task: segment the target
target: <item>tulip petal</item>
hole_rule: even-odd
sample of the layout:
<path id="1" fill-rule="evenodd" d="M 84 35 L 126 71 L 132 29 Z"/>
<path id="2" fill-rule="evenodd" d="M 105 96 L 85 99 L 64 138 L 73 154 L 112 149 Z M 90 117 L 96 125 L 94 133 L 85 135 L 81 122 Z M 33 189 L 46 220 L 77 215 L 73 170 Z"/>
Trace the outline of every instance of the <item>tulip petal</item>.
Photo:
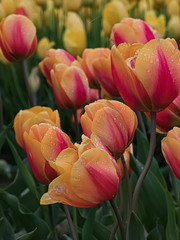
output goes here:
<path id="1" fill-rule="evenodd" d="M 144 87 L 148 92 L 151 97 L 152 105 L 152 111 L 159 111 L 168 106 L 174 99 L 178 95 L 180 87 L 180 84 L 178 76 L 180 75 L 180 67 L 175 66 L 173 65 L 180 64 L 180 53 L 168 39 L 163 40 L 152 40 L 145 45 L 140 51 L 136 60 L 135 66 L 136 74 L 139 80 L 140 80 Z M 138 94 L 141 94 L 140 90 Z"/>
<path id="2" fill-rule="evenodd" d="M 162 140 L 162 151 L 166 161 L 169 165 L 172 170 L 177 177 L 179 180 L 180 178 L 180 157 L 179 159 L 180 153 L 180 144 L 177 140 L 170 137 L 167 137 Z"/>
<path id="3" fill-rule="evenodd" d="M 71 172 L 71 183 L 73 191 L 81 198 L 85 200 L 89 201 L 95 204 L 95 205 L 99 203 L 113 198 L 116 194 L 119 182 L 119 178 L 118 174 L 111 157 L 107 152 L 97 149 L 90 149 L 83 153 L 79 159 L 74 165 Z"/>

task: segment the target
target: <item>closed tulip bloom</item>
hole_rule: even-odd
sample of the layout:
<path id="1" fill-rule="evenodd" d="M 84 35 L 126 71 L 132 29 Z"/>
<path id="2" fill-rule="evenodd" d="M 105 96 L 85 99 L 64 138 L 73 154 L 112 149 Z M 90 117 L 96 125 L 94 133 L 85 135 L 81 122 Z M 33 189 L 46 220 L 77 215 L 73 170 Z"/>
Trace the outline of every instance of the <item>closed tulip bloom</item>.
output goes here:
<path id="1" fill-rule="evenodd" d="M 38 43 L 37 48 L 37 52 L 40 59 L 42 59 L 46 57 L 46 54 L 48 50 L 52 48 L 55 44 L 56 43 L 52 41 L 51 43 L 47 37 L 43 37 Z"/>
<path id="2" fill-rule="evenodd" d="M 51 71 L 52 87 L 54 95 L 55 98 L 58 105 L 62 108 L 71 109 L 75 109 L 80 108 L 87 102 L 89 89 L 88 80 L 83 70 L 79 67 L 71 65 L 72 66 L 68 66 L 64 64 L 58 64 L 54 66 L 54 67 Z"/>
<path id="3" fill-rule="evenodd" d="M 163 139 L 161 143 L 162 152 L 166 161 L 175 175 L 180 181 L 180 128 L 176 127 L 173 128 L 173 129 L 169 131 L 166 137 L 164 138 Z"/>
<path id="4" fill-rule="evenodd" d="M 119 170 L 116 162 L 107 152 L 100 149 L 94 148 L 89 149 L 85 151 L 79 156 L 78 153 L 75 149 L 69 148 L 61 152 L 52 166 L 60 175 L 49 184 L 48 192 L 43 195 L 40 202 L 42 204 L 50 204 L 58 202 L 76 207 L 85 208 L 93 207 L 102 202 L 111 199 L 116 195 L 119 183 Z"/>
<path id="5" fill-rule="evenodd" d="M 20 110 L 18 114 L 16 116 L 14 120 L 14 128 L 16 140 L 19 145 L 24 149 L 25 149 L 24 141 L 23 136 L 24 132 L 30 133 L 29 132 L 30 128 L 35 124 L 46 123 L 50 124 L 53 126 L 60 127 L 60 120 L 59 115 L 57 110 L 53 111 L 52 109 L 48 107 L 43 107 L 37 106 L 32 108 L 24 110 Z"/>
<path id="6" fill-rule="evenodd" d="M 132 109 L 141 111 L 150 112 L 152 111 L 157 112 L 162 110 L 168 106 L 178 95 L 180 90 L 180 52 L 174 39 L 154 39 L 143 45 L 138 43 L 131 45 L 126 43 L 120 44 L 117 48 L 113 45 L 111 52 L 111 61 L 112 73 L 115 84 L 121 96 L 127 105 L 129 105 Z"/>
<path id="7" fill-rule="evenodd" d="M 107 48 L 96 48 L 94 49 L 86 49 L 83 51 L 82 58 L 78 57 L 78 60 L 81 64 L 81 66 L 84 71 L 85 72 L 87 77 L 88 77 L 89 85 L 91 88 L 100 89 L 100 84 L 97 77 L 96 76 L 94 67 L 96 64 L 96 62 L 100 61 L 103 59 L 107 59 L 110 55 L 110 50 Z M 105 71 L 104 68 L 103 71 Z M 107 63 L 106 65 L 108 65 Z"/>
<path id="8" fill-rule="evenodd" d="M 136 114 L 128 107 L 124 104 L 120 102 L 111 100 L 99 100 L 95 102 L 85 106 L 85 113 L 81 117 L 81 124 L 84 134 L 89 137 L 92 133 L 96 135 L 102 142 L 113 154 L 118 156 L 122 154 L 127 147 L 132 142 L 137 125 L 137 121 Z"/>
<path id="9" fill-rule="evenodd" d="M 168 33 L 168 37 L 169 36 L 178 40 L 180 39 L 180 31 L 179 27 L 178 27 L 180 23 L 180 19 L 179 15 L 174 15 L 172 16 L 171 16 L 168 22 L 167 29 Z"/>
<path id="10" fill-rule="evenodd" d="M 124 18 L 128 17 L 128 13 L 126 8 L 124 4 L 122 2 L 116 1 L 111 1 L 106 4 L 103 10 L 102 17 L 102 26 L 104 33 L 108 36 L 109 36 L 111 32 L 114 25 L 114 24 L 118 23 Z"/>
<path id="11" fill-rule="evenodd" d="M 29 18 L 29 14 L 27 12 L 24 7 L 20 7 L 16 8 L 16 9 L 14 13 L 16 14 L 23 15 Z"/>
<path id="12" fill-rule="evenodd" d="M 180 95 L 178 95 L 178 97 L 166 108 L 162 111 L 158 112 L 156 115 L 156 125 L 158 132 L 162 133 L 166 133 L 174 127 L 176 127 L 174 126 L 180 127 Z M 148 113 L 145 114 L 150 118 L 150 114 Z"/>
<path id="13" fill-rule="evenodd" d="M 75 29 L 69 28 L 71 29 L 67 28 L 64 32 L 63 37 L 63 43 L 65 48 L 72 56 L 76 57 L 82 54 L 83 50 L 86 48 L 87 44 L 86 34 L 85 29 L 81 28 L 83 29 L 73 28 Z"/>
<path id="14" fill-rule="evenodd" d="M 157 35 L 155 31 L 151 27 L 150 28 L 146 22 L 140 19 L 128 18 L 124 18 L 121 22 L 114 25 L 112 29 L 111 35 L 111 39 L 116 46 L 124 42 L 132 44 L 135 43 L 140 43 L 144 44 L 153 39 L 157 38 Z"/>
<path id="15" fill-rule="evenodd" d="M 25 147 L 29 163 L 32 171 L 35 177 L 39 182 L 43 184 L 47 184 L 57 176 L 57 172 L 50 166 L 49 162 L 51 161 L 55 161 L 60 152 L 64 149 L 69 147 L 73 147 L 73 145 L 70 140 L 68 136 L 59 128 L 46 123 L 42 123 L 38 125 L 34 125 L 30 128 L 29 133 L 25 132 L 23 136 L 24 137 Z"/>
<path id="16" fill-rule="evenodd" d="M 63 63 L 67 65 L 71 65 L 72 62 L 75 61 L 75 58 L 73 57 L 68 53 L 65 50 L 61 49 L 52 49 L 48 50 L 44 59 L 39 63 L 39 67 L 42 73 L 47 80 L 50 85 L 51 85 L 51 78 L 50 73 L 51 69 L 53 69 L 54 64 Z"/>
<path id="17" fill-rule="evenodd" d="M 0 45 L 4 55 L 9 61 L 14 62 L 23 60 L 29 58 L 33 55 L 36 48 L 37 39 L 36 34 L 36 29 L 34 25 L 29 18 L 25 17 L 26 16 L 20 15 L 12 14 L 2 20 L 0 24 Z"/>

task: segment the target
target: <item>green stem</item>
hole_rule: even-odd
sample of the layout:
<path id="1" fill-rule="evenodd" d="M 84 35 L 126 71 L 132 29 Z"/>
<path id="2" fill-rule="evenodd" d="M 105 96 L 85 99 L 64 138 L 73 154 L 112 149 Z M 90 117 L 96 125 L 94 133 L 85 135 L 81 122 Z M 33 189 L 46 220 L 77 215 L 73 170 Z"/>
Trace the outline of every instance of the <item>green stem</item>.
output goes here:
<path id="1" fill-rule="evenodd" d="M 35 100 L 35 95 L 32 93 L 28 78 L 28 72 L 27 65 L 25 61 L 22 61 L 21 64 L 22 64 L 22 68 L 24 76 L 25 83 L 27 91 L 29 102 L 31 107 L 35 106 L 36 105 Z"/>
<path id="2" fill-rule="evenodd" d="M 119 211 L 116 205 L 115 204 L 113 199 L 112 199 L 110 200 L 109 200 L 112 207 L 116 216 L 119 226 L 121 234 L 121 240 L 126 240 L 124 227 L 123 224 L 121 216 Z"/>
<path id="3" fill-rule="evenodd" d="M 138 111 L 136 112 L 138 119 L 138 121 L 140 125 L 141 129 L 143 133 L 147 140 L 147 135 L 146 130 L 143 119 L 141 114 L 142 113 Z"/>
<path id="4" fill-rule="evenodd" d="M 77 240 L 77 237 L 75 229 L 70 215 L 69 210 L 67 205 L 63 204 L 64 209 L 69 225 L 72 235 L 72 239 L 74 240 Z"/>
<path id="5" fill-rule="evenodd" d="M 75 125 L 76 140 L 76 142 L 78 142 L 79 144 L 80 140 L 80 133 L 78 120 L 77 115 L 77 110 L 74 110 L 73 115 L 74 115 Z"/>
<path id="6" fill-rule="evenodd" d="M 118 227 L 118 223 L 117 221 L 114 225 L 112 230 L 110 236 L 109 240 L 114 240 L 116 232 L 117 232 Z"/>
<path id="7" fill-rule="evenodd" d="M 52 205 L 48 205 L 49 215 L 49 216 L 51 227 L 53 238 L 54 240 L 58 240 L 58 239 L 55 226 L 53 216 Z"/>
<path id="8" fill-rule="evenodd" d="M 122 154 L 121 159 L 125 175 L 126 182 L 127 186 L 128 200 L 128 210 L 127 225 L 126 235 L 126 239 L 129 239 L 129 225 L 130 219 L 132 208 L 132 192 L 130 183 L 129 176 L 127 168 L 124 157 Z"/>
<path id="9" fill-rule="evenodd" d="M 1 91 L 0 94 L 0 133 L 2 131 L 3 127 L 3 107 L 1 95 Z"/>
<path id="10" fill-rule="evenodd" d="M 132 210 L 134 210 L 135 211 L 137 207 L 137 203 L 141 186 L 150 168 L 153 158 L 155 150 L 156 144 L 156 112 L 151 112 L 151 127 L 150 144 L 149 151 L 148 155 L 147 160 L 143 169 L 136 184 L 136 185 L 133 196 L 133 203 Z"/>

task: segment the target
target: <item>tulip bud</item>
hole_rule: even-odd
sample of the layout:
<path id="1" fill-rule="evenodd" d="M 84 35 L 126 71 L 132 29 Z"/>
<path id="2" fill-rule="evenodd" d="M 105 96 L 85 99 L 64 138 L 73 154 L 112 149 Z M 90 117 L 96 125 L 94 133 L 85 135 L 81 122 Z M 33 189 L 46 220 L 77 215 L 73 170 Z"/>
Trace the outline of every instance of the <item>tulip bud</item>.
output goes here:
<path id="1" fill-rule="evenodd" d="M 10 14 L 14 13 L 16 6 L 15 1 L 13 0 L 2 0 L 1 3 L 5 11 L 6 16 L 10 15 Z"/>
<path id="2" fill-rule="evenodd" d="M 174 127 L 171 131 L 170 130 L 165 138 L 164 137 L 161 143 L 162 152 L 166 161 L 175 175 L 180 181 L 180 128 L 176 127 Z"/>
<path id="3" fill-rule="evenodd" d="M 29 14 L 27 12 L 24 7 L 20 7 L 16 8 L 16 9 L 14 13 L 16 14 L 23 15 L 29 18 Z"/>
<path id="4" fill-rule="evenodd" d="M 40 59 L 41 59 L 45 58 L 47 51 L 52 48 L 55 44 L 55 42 L 50 42 L 48 38 L 44 37 L 38 42 L 37 49 L 37 53 Z"/>
<path id="5" fill-rule="evenodd" d="M 177 15 L 178 16 L 180 12 L 180 8 L 178 0 L 172 0 L 174 1 L 170 1 L 168 2 L 167 11 L 170 16 L 173 16 Z"/>
<path id="6" fill-rule="evenodd" d="M 111 100 L 99 100 L 95 102 L 85 106 L 85 113 L 81 117 L 81 124 L 84 134 L 89 137 L 93 132 L 102 142 L 113 154 L 118 156 L 122 154 L 132 141 L 137 125 L 137 121 L 136 114 L 128 107 L 124 104 L 120 102 Z"/>
<path id="7" fill-rule="evenodd" d="M 56 172 L 49 164 L 50 161 L 54 161 L 62 150 L 69 147 L 72 147 L 73 145 L 70 140 L 69 137 L 58 128 L 46 123 L 42 123 L 38 125 L 34 125 L 30 128 L 29 133 L 25 132 L 24 133 L 24 139 L 25 147 L 31 169 L 35 177 L 40 183 L 45 184 L 49 183 L 52 180 L 57 176 Z"/>
<path id="8" fill-rule="evenodd" d="M 126 42 L 127 43 L 142 43 L 144 44 L 153 39 L 156 38 L 156 32 L 148 26 L 146 22 L 142 20 L 138 19 L 128 18 L 124 18 L 121 22 L 114 25 L 112 29 L 111 35 L 111 39 L 117 47 L 120 43 Z"/>
<path id="9" fill-rule="evenodd" d="M 167 28 L 168 34 L 169 36 L 178 40 L 180 39 L 180 30 L 178 26 L 179 26 L 180 22 L 180 17 L 176 15 L 175 15 L 171 17 L 168 23 Z"/>
<path id="10" fill-rule="evenodd" d="M 114 25 L 114 24 L 118 23 L 124 18 L 128 17 L 128 13 L 125 7 L 122 2 L 114 1 L 107 3 L 104 8 L 102 15 L 102 26 L 103 30 L 106 35 L 110 35 L 112 28 Z"/>
<path id="11" fill-rule="evenodd" d="M 16 140 L 19 145 L 24 149 L 25 149 L 23 137 L 24 132 L 30 133 L 29 132 L 30 128 L 35 124 L 46 123 L 48 123 L 54 126 L 60 127 L 60 120 L 59 115 L 57 110 L 53 111 L 52 109 L 48 107 L 43 107 L 38 106 L 25 110 L 20 110 L 18 114 L 16 116 L 14 120 L 14 127 Z"/>
<path id="12" fill-rule="evenodd" d="M 5 16 L 5 10 L 1 2 L 0 4 L 0 22 Z"/>
<path id="13" fill-rule="evenodd" d="M 75 58 L 73 57 L 68 53 L 65 50 L 61 49 L 51 49 L 49 50 L 48 50 L 44 59 L 39 63 L 39 67 L 42 73 L 47 80 L 47 81 L 51 86 L 51 79 L 50 72 L 54 65 L 59 63 L 63 63 L 67 65 L 71 65 L 72 62 L 75 61 Z"/>
<path id="14" fill-rule="evenodd" d="M 81 107 L 87 102 L 88 98 L 88 90 L 89 92 L 88 80 L 84 72 L 80 67 L 74 66 L 68 66 L 64 64 L 56 64 L 52 70 L 51 71 L 52 86 L 54 95 L 57 103 L 61 108 L 72 109 L 76 109 Z"/>
<path id="15" fill-rule="evenodd" d="M 166 108 L 162 111 L 156 113 L 156 123 L 157 131 L 161 133 L 166 133 L 174 127 L 176 127 L 174 126 L 180 127 L 180 95 L 178 95 L 178 97 Z M 148 113 L 145 114 L 150 118 L 150 114 Z"/>
<path id="16" fill-rule="evenodd" d="M 29 76 L 29 82 L 32 92 L 36 93 L 38 90 L 40 86 L 40 79 L 38 73 L 38 67 L 35 67 L 31 69 L 31 72 Z"/>
<path id="17" fill-rule="evenodd" d="M 34 25 L 29 18 L 26 17 L 22 15 L 18 15 L 12 14 L 2 20 L 0 24 L 0 46 L 2 49 L 3 53 L 8 60 L 12 62 L 19 61 L 29 58 L 33 55 L 36 48 L 37 39 L 36 34 L 36 29 Z"/>

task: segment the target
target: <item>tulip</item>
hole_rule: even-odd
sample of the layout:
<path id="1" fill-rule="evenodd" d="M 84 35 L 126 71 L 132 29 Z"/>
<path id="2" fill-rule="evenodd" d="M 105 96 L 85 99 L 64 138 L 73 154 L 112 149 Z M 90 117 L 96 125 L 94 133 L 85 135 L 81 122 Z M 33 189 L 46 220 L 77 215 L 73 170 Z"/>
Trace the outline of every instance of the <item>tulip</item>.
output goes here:
<path id="1" fill-rule="evenodd" d="M 111 52 L 111 61 L 112 73 L 115 84 L 121 96 L 127 105 L 136 110 L 148 112 L 154 111 L 155 112 L 163 110 L 165 108 L 178 96 L 180 88 L 180 52 L 174 39 L 153 39 L 144 45 L 136 43 L 132 45 L 126 43 L 120 44 L 117 48 L 113 45 Z"/>
<path id="2" fill-rule="evenodd" d="M 122 2 L 114 1 L 113 1 L 106 4 L 103 10 L 102 17 L 102 26 L 104 33 L 108 36 L 109 36 L 112 30 L 113 25 L 119 22 L 124 18 L 128 17 L 128 13 L 125 6 Z"/>
<path id="3" fill-rule="evenodd" d="M 168 4 L 167 7 L 167 11 L 169 15 L 169 16 L 173 16 L 177 15 L 177 17 L 180 13 L 180 8 L 178 0 L 174 0 L 170 1 L 166 4 Z"/>
<path id="4" fill-rule="evenodd" d="M 135 131 L 137 127 L 137 121 L 136 114 L 128 107 L 124 104 L 120 102 L 111 100 L 99 100 L 95 102 L 85 106 L 85 113 L 81 117 L 81 124 L 84 134 L 89 137 L 93 132 L 102 142 L 114 155 L 114 156 L 118 156 L 122 154 L 127 147 L 129 146 L 133 139 Z"/>
<path id="5" fill-rule="evenodd" d="M 72 66 L 68 66 L 64 64 L 56 64 L 52 70 L 51 71 L 52 86 L 54 95 L 57 103 L 61 108 L 70 109 L 76 109 L 81 107 L 87 102 L 88 98 L 88 90 L 89 92 L 88 80 L 83 70 L 79 67 L 71 65 Z"/>
<path id="6" fill-rule="evenodd" d="M 73 147 L 73 145 L 70 140 L 68 136 L 59 128 L 46 123 L 42 123 L 38 125 L 37 124 L 32 126 L 29 131 L 29 133 L 25 132 L 23 136 L 24 138 L 25 147 L 29 163 L 32 171 L 35 177 L 39 182 L 43 184 L 47 184 L 57 176 L 57 172 L 51 167 L 49 163 L 55 161 L 60 152 L 64 149 L 69 147 Z"/>
<path id="7" fill-rule="evenodd" d="M 55 44 L 56 43 L 52 41 L 51 43 L 47 37 L 43 37 L 38 43 L 37 48 L 37 53 L 40 59 L 42 59 L 46 57 L 46 54 L 48 50 L 52 48 Z"/>
<path id="8" fill-rule="evenodd" d="M 29 77 L 29 81 L 30 87 L 32 92 L 35 93 L 37 92 L 40 86 L 40 78 L 38 72 L 39 70 L 37 66 L 35 68 L 34 66 L 31 70 Z"/>
<path id="9" fill-rule="evenodd" d="M 65 48 L 71 55 L 75 57 L 81 55 L 84 49 L 86 48 L 87 42 L 85 29 L 68 29 L 68 28 L 64 31 L 63 38 L 63 43 Z"/>
<path id="10" fill-rule="evenodd" d="M 6 13 L 5 14 L 5 10 L 1 2 L 0 4 L 0 21 L 4 18 Z"/>
<path id="11" fill-rule="evenodd" d="M 161 133 L 166 133 L 174 127 L 176 127 L 174 126 L 180 127 L 180 95 L 178 95 L 178 97 L 166 108 L 162 111 L 157 113 L 156 116 L 156 123 L 157 131 Z M 148 113 L 145 114 L 150 118 L 150 114 Z"/>
<path id="12" fill-rule="evenodd" d="M 168 34 L 169 36 L 174 38 L 178 40 L 180 39 L 180 30 L 178 26 L 179 26 L 180 22 L 180 17 L 177 15 L 173 16 L 169 19 L 169 21 L 167 27 Z"/>
<path id="13" fill-rule="evenodd" d="M 151 10 L 152 11 L 147 11 L 145 15 L 145 20 L 149 26 L 153 28 L 153 29 L 157 31 L 157 34 L 159 38 L 163 38 L 166 30 L 166 26 L 165 15 L 161 14 L 157 17 L 155 11 Z"/>
<path id="14" fill-rule="evenodd" d="M 135 43 L 142 43 L 144 44 L 151 40 L 156 38 L 156 32 L 152 29 L 148 25 L 145 21 L 138 19 L 128 18 L 124 18 L 121 22 L 114 25 L 112 29 L 111 35 L 111 39 L 116 46 L 120 45 L 119 44 L 124 42 L 132 44 Z"/>
<path id="15" fill-rule="evenodd" d="M 24 7 L 20 7 L 16 8 L 16 9 L 14 13 L 16 14 L 23 15 L 29 18 L 29 14 L 27 12 Z"/>
<path id="16" fill-rule="evenodd" d="M 38 106 L 25 110 L 20 110 L 18 114 L 16 116 L 14 120 L 14 127 L 16 140 L 19 145 L 24 149 L 25 149 L 24 141 L 23 138 L 24 132 L 30 133 L 29 132 L 30 129 L 34 124 L 47 123 L 53 126 L 60 127 L 60 120 L 59 115 L 57 110 L 53 111 L 52 109 L 48 107 L 43 107 Z"/>
<path id="17" fill-rule="evenodd" d="M 12 63 L 8 61 L 5 57 L 0 47 L 0 62 L 6 65 Z"/>
<path id="18" fill-rule="evenodd" d="M 83 69 L 87 76 L 88 77 L 89 85 L 91 88 L 95 88 L 100 89 L 100 79 L 103 86 L 107 90 L 109 86 L 110 92 L 116 91 L 114 89 L 113 81 L 111 73 L 110 64 L 110 58 L 109 60 L 110 54 L 110 50 L 107 48 L 97 48 L 95 49 L 85 49 L 82 55 L 82 58 L 78 57 L 78 60 L 81 64 L 82 69 Z M 106 67 L 104 68 L 103 63 Z"/>
<path id="19" fill-rule="evenodd" d="M 2 50 L 4 55 L 8 60 L 12 62 L 19 61 L 29 58 L 33 55 L 36 48 L 37 39 L 36 34 L 36 29 L 34 25 L 29 18 L 25 17 L 26 16 L 20 15 L 12 14 L 2 20 L 0 24 L 0 46 Z"/>
<path id="20" fill-rule="evenodd" d="M 1 3 L 5 11 L 6 15 L 7 16 L 13 13 L 14 13 L 16 6 L 16 4 L 14 0 L 1 0 Z"/>
<path id="21" fill-rule="evenodd" d="M 175 175 L 180 181 L 180 128 L 176 127 L 174 127 L 171 131 L 170 130 L 165 138 L 164 137 L 161 143 L 162 152 L 166 161 Z"/>
<path id="22" fill-rule="evenodd" d="M 80 9 L 82 2 L 82 0 L 72 0 L 74 1 L 70 0 L 63 0 L 63 6 L 66 11 L 78 11 Z"/>
<path id="23" fill-rule="evenodd" d="M 49 185 L 48 192 L 43 195 L 40 201 L 40 204 L 50 204 L 58 202 L 76 207 L 85 208 L 93 207 L 102 202 L 111 199 L 116 195 L 119 183 L 119 170 L 116 162 L 107 152 L 100 149 L 94 148 L 89 149 L 85 151 L 80 155 L 78 155 L 77 150 L 68 148 L 61 152 L 56 160 L 53 164 L 54 169 L 61 175 L 54 179 Z"/>
<path id="24" fill-rule="evenodd" d="M 46 6 L 46 2 L 48 1 L 44 0 L 35 0 L 36 4 L 42 7 L 45 7 Z"/>
<path id="25" fill-rule="evenodd" d="M 47 51 L 45 58 L 39 63 L 39 67 L 42 73 L 47 80 L 50 85 L 51 85 L 51 79 L 50 72 L 54 65 L 54 64 L 63 63 L 67 65 L 71 65 L 72 62 L 75 61 L 74 57 L 73 57 L 68 53 L 65 50 L 61 49 L 49 49 L 51 50 Z"/>

